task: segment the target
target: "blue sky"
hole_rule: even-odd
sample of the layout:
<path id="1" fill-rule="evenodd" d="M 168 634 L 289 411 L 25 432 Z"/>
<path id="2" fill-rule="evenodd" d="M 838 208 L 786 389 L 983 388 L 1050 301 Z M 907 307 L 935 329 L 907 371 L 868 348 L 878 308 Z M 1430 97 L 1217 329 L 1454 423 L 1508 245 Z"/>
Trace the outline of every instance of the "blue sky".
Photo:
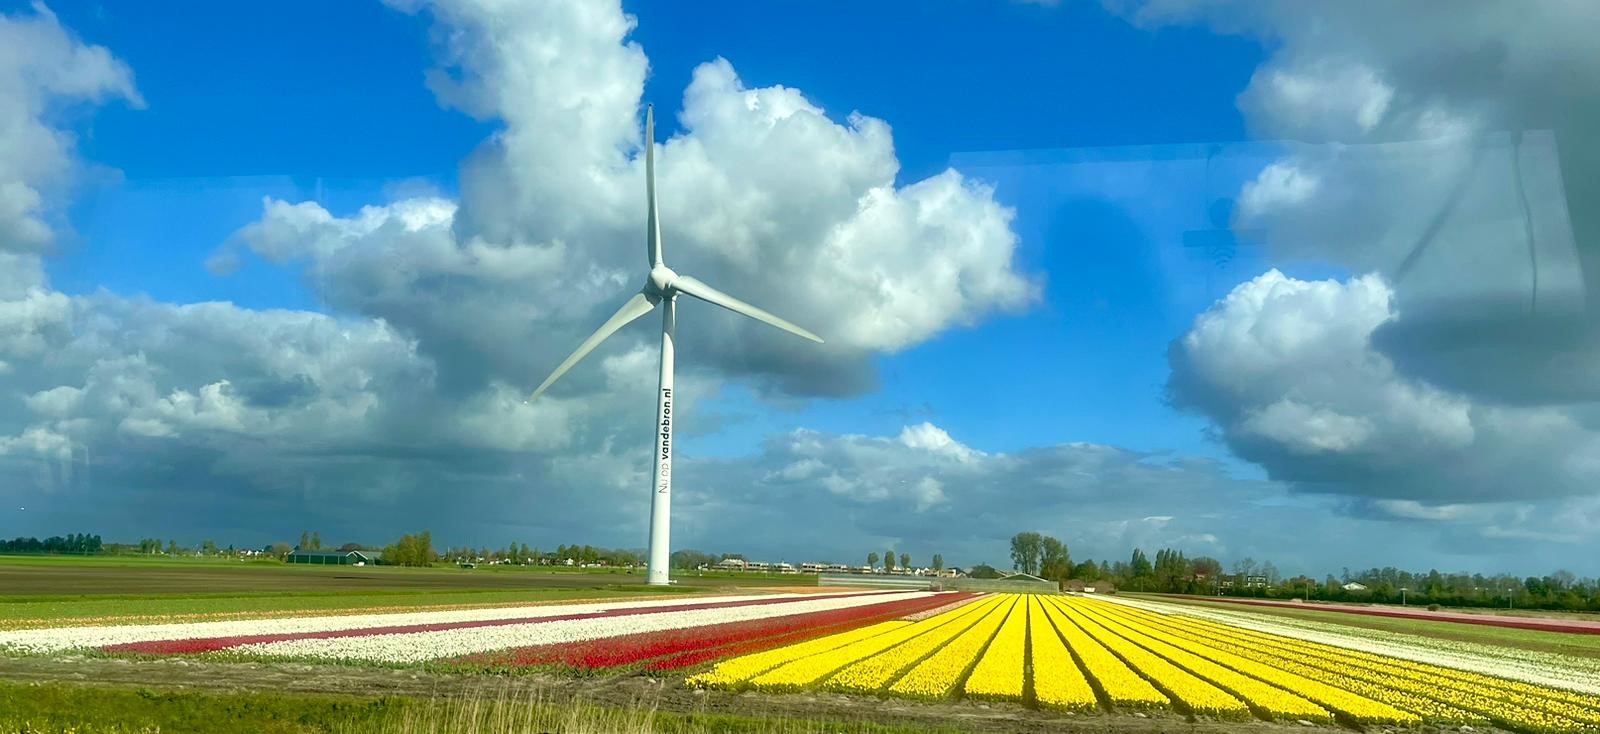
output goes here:
<path id="1" fill-rule="evenodd" d="M 205 258 L 258 211 L 261 197 L 316 198 L 340 215 L 382 198 L 397 181 L 456 191 L 456 166 L 493 127 L 441 107 L 419 81 L 429 59 L 424 20 L 365 3 L 247 6 L 177 3 L 133 13 L 96 3 L 54 3 L 52 8 L 87 41 L 112 48 L 134 68 L 147 109 L 110 109 L 93 121 L 81 147 L 86 158 L 121 171 L 124 181 L 80 202 L 74 223 L 89 246 L 51 263 L 52 278 L 68 293 L 103 288 L 170 301 L 226 300 L 256 308 L 313 308 L 317 301 L 291 269 L 255 266 L 224 280 L 204 271 Z M 748 85 L 791 85 L 834 114 L 857 110 L 893 123 L 902 184 L 937 173 L 967 152 L 1243 140 L 1243 120 L 1231 100 L 1264 56 L 1256 43 L 1188 28 L 1146 33 L 1089 4 L 1048 7 L 986 4 L 784 7 L 719 1 L 686 8 L 646 4 L 627 8 L 640 19 L 635 39 L 651 56 L 646 97 L 673 106 L 697 64 L 721 56 L 735 62 Z M 1134 240 L 1115 212 L 1061 211 L 1058 199 L 1026 200 L 1033 181 L 995 172 L 998 200 L 1019 209 L 1020 263 L 1049 280 L 1045 304 L 1031 313 L 953 332 L 908 352 L 883 358 L 883 391 L 868 397 L 761 416 L 757 423 L 770 430 L 797 424 L 848 432 L 895 430 L 908 412 L 960 431 L 969 444 L 987 450 L 1013 450 L 1043 441 L 1097 440 L 1135 448 L 1227 455 L 1200 437 L 1201 421 L 1168 411 L 1161 403 L 1165 345 L 1193 316 L 1167 312 L 1159 278 L 1138 263 L 1160 244 Z M 717 453 L 749 451 L 751 432 L 710 437 L 706 448 Z M 1110 296 L 1114 321 L 1079 316 Z M 769 414 L 737 396 L 728 411 Z M 1037 93 L 1038 77 L 1055 80 L 1048 95 Z M 669 115 L 660 127 L 663 139 L 677 128 Z M 1084 74 L 1083 60 L 1094 59 L 1098 73 Z"/>
<path id="2" fill-rule="evenodd" d="M 687 390 L 677 543 L 795 558 L 887 544 L 967 560 L 998 560 L 1007 535 L 1035 524 L 1095 558 L 1166 543 L 1224 558 L 1273 557 L 1287 569 L 1397 562 L 1479 568 L 1560 563 L 1600 530 L 1595 467 L 1580 458 L 1600 441 L 1583 373 L 1544 366 L 1600 356 L 1588 312 L 1586 199 L 1585 109 L 1516 82 L 1526 68 L 1586 73 L 1600 62 L 1555 40 L 1507 49 L 1503 66 L 1442 80 L 1374 29 L 1428 27 L 1444 47 L 1475 48 L 1485 40 L 1421 7 L 1376 19 L 1355 8 L 1150 3 L 591 3 L 497 11 L 473 0 L 271 4 L 50 2 L 48 12 L 0 0 L 4 21 L 32 51 L 8 60 L 15 130 L 65 135 L 61 151 L 13 147 L 11 190 L 39 193 L 0 213 L 0 253 L 20 276 L 1 282 L 0 349 L 0 468 L 29 514 L 0 515 L 0 534 L 88 523 L 106 532 L 276 540 L 305 524 L 367 541 L 426 520 L 442 535 L 642 546 L 640 387 L 652 381 L 651 326 L 632 325 L 566 378 L 553 403 L 526 411 L 517 402 L 634 284 L 641 103 L 657 104 L 668 252 L 724 289 L 782 312 L 828 337 L 829 349 L 810 353 L 695 302 L 680 307 Z M 1545 311 L 1508 318 L 1505 303 L 1523 298 L 1531 247 Z M 798 505 L 830 532 L 760 532 Z M 1537 39 L 1566 25 L 1560 14 L 1517 19 Z M 1428 230 L 1437 239 L 1409 273 L 1396 270 Z M 177 520 L 175 502 L 207 508 Z"/>

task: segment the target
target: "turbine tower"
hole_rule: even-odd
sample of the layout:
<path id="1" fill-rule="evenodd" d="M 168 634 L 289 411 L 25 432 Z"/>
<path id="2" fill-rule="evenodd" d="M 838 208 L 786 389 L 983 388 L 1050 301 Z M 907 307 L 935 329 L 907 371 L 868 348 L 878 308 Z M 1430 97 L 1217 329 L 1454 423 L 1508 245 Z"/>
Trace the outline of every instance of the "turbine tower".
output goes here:
<path id="1" fill-rule="evenodd" d="M 661 333 L 661 347 L 655 442 L 647 582 L 653 585 L 669 584 L 669 544 L 672 460 L 672 437 L 675 425 L 672 413 L 676 298 L 681 294 L 691 296 L 819 343 L 823 340 L 813 333 L 775 315 L 726 294 L 693 277 L 676 273 L 665 264 L 661 244 L 654 169 L 653 105 L 647 105 L 645 147 L 647 208 L 647 258 L 649 270 L 644 287 L 574 350 L 529 397 L 530 403 L 608 337 L 625 325 L 664 303 Z"/>

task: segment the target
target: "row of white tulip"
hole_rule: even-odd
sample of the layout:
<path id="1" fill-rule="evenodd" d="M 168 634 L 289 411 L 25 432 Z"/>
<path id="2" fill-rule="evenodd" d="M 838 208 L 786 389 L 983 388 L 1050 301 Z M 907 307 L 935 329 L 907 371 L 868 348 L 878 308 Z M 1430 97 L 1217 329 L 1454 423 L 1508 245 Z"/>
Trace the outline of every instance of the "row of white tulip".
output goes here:
<path id="1" fill-rule="evenodd" d="M 276 658 L 315 658 L 348 661 L 410 663 L 529 646 L 584 641 L 640 633 L 646 633 L 851 608 L 930 596 L 934 592 L 905 592 L 787 602 L 779 604 L 738 606 L 658 613 L 406 633 L 294 640 L 246 645 L 230 649 L 227 653 Z"/>
<path id="2" fill-rule="evenodd" d="M 1266 613 L 1130 599 L 1125 597 L 1107 596 L 1106 600 L 1159 613 L 1186 615 L 1263 632 L 1360 651 L 1591 694 L 1600 695 L 1600 669 L 1590 660 L 1552 653 L 1448 640 L 1424 636 L 1373 630 L 1355 626 L 1285 617 Z"/>
<path id="3" fill-rule="evenodd" d="M 700 596 L 636 601 L 599 601 L 568 604 L 498 607 L 419 612 L 305 616 L 247 620 L 161 624 L 132 624 L 101 626 L 81 626 L 0 631 L 0 652 L 45 653 L 132 643 L 273 634 L 313 633 L 410 625 L 426 625 L 544 617 L 631 609 L 636 610 L 713 602 L 722 603 L 816 596 L 795 594 L 761 594 L 757 595 Z"/>

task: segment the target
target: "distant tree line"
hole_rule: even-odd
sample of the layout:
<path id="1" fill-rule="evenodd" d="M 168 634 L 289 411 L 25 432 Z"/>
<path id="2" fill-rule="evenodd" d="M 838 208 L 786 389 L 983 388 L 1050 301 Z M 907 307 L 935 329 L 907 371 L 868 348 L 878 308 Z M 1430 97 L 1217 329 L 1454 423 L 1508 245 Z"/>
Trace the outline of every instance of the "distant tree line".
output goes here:
<path id="1" fill-rule="evenodd" d="M 96 534 L 73 533 L 65 536 L 52 536 L 42 540 L 32 537 L 18 537 L 11 540 L 0 540 L 0 552 L 9 553 L 76 554 L 100 554 L 105 550 L 101 537 Z"/>
<path id="2" fill-rule="evenodd" d="M 1135 548 L 1127 561 L 1110 562 L 1087 560 L 1074 564 L 1065 545 L 1052 537 L 1035 532 L 1021 532 L 1011 538 L 1012 569 L 1066 584 L 1073 581 L 1106 585 L 1125 591 L 1233 596 L 1363 603 L 1431 605 L 1442 607 L 1494 607 L 1578 611 L 1600 611 L 1600 578 L 1580 578 L 1564 569 L 1545 576 L 1519 577 L 1473 573 L 1411 572 L 1392 567 L 1374 568 L 1352 573 L 1347 567 L 1338 577 L 1330 574 L 1320 581 L 1303 575 L 1284 579 L 1273 562 L 1244 557 L 1225 570 L 1223 563 L 1209 556 L 1188 557 L 1183 551 L 1166 547 L 1157 551 L 1153 562 L 1141 548 Z M 985 564 L 976 564 L 967 571 L 972 578 L 996 578 L 1002 573 Z"/>
<path id="3" fill-rule="evenodd" d="M 1440 572 L 1436 570 L 1414 572 L 1387 567 L 1354 572 L 1345 568 L 1340 576 L 1328 575 L 1320 582 L 1305 576 L 1296 576 L 1259 593 L 1268 598 L 1308 598 L 1317 600 L 1467 607 L 1517 608 L 1574 611 L 1600 611 L 1600 578 L 1580 578 L 1568 570 L 1559 570 L 1544 576 L 1517 577 L 1505 574 L 1495 575 Z M 1246 589 L 1226 592 L 1243 595 Z"/>
<path id="4" fill-rule="evenodd" d="M 402 535 L 399 540 L 383 549 L 382 554 L 382 563 L 389 565 L 424 567 L 431 565 L 438 557 L 432 544 L 431 532 L 425 530 L 419 533 Z"/>
<path id="5" fill-rule="evenodd" d="M 575 565 L 630 566 L 644 564 L 644 552 L 636 550 L 610 549 L 586 545 L 559 545 L 553 550 L 544 550 L 519 542 L 513 542 L 502 548 L 460 546 L 447 548 L 441 553 L 444 559 L 451 562 L 478 562 L 507 563 L 521 565 L 565 565 L 569 560 Z"/>

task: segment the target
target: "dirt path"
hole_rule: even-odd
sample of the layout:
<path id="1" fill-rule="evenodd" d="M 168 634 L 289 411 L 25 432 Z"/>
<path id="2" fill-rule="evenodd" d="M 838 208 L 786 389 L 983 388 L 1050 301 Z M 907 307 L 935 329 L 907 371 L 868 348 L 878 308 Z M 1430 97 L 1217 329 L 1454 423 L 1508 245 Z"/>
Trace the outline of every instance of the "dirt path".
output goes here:
<path id="1" fill-rule="evenodd" d="M 273 663 L 234 663 L 87 657 L 0 657 L 0 679 L 15 681 L 55 681 L 157 688 L 294 691 L 359 695 L 456 696 L 508 693 L 519 695 L 543 692 L 546 699 L 577 699 L 615 707 L 655 706 L 661 710 L 838 720 L 858 720 L 911 725 L 954 726 L 971 732 L 1022 734 L 1109 732 L 1113 734 L 1154 734 L 1167 732 L 1273 734 L 1307 731 L 1306 727 L 1290 723 L 1191 721 L 1175 714 L 1079 715 L 1036 711 L 1019 705 L 958 702 L 936 704 L 821 693 L 782 695 L 712 692 L 684 688 L 677 679 L 653 679 L 640 676 L 582 679 L 529 675 L 498 677 L 370 667 Z"/>

